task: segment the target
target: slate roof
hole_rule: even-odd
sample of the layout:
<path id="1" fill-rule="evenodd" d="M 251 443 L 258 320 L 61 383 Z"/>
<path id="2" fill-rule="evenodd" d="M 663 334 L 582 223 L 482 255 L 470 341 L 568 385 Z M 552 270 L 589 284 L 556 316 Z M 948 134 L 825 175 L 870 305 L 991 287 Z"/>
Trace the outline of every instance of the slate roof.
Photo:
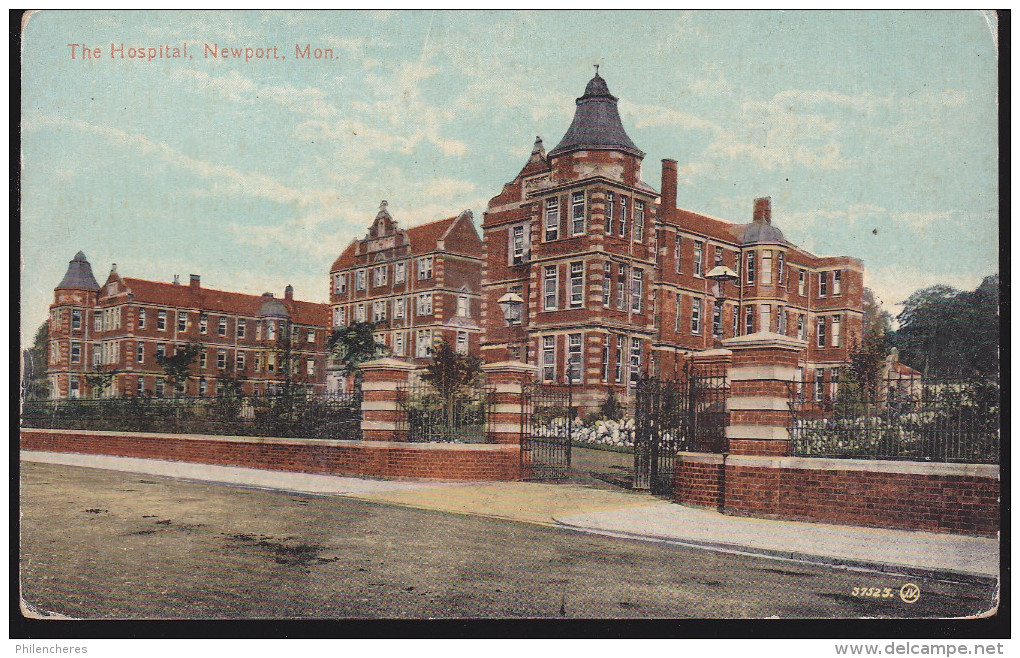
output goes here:
<path id="1" fill-rule="evenodd" d="M 402 230 L 408 240 L 412 254 L 424 254 L 435 250 L 438 241 L 444 237 L 459 217 L 459 215 Z M 359 241 L 352 241 L 331 266 L 330 271 L 334 271 L 350 267 L 371 265 L 364 259 L 365 254 L 356 255 L 356 246 Z"/>
<path id="2" fill-rule="evenodd" d="M 56 287 L 56 289 L 69 289 L 78 290 L 99 291 L 100 287 L 95 278 L 90 265 L 82 251 L 80 250 L 70 262 L 67 270 L 62 280 Z"/>
<path id="3" fill-rule="evenodd" d="M 548 155 L 552 157 L 579 150 L 617 150 L 629 153 L 638 157 L 644 157 L 645 153 L 639 150 L 624 130 L 617 106 L 618 98 L 611 94 L 605 81 L 597 73 L 588 84 L 583 95 L 576 100 L 577 107 L 571 124 L 561 141 Z"/>

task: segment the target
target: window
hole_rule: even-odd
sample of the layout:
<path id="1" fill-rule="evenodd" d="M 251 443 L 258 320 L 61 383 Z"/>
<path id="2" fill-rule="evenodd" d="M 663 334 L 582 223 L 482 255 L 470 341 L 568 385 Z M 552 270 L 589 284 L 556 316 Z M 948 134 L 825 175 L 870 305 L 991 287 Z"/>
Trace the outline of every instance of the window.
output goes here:
<path id="1" fill-rule="evenodd" d="M 580 191 L 572 193 L 571 206 L 571 232 L 573 236 L 585 234 L 585 217 L 586 213 L 585 192 Z"/>
<path id="2" fill-rule="evenodd" d="M 236 358 L 236 369 L 239 371 L 243 371 L 246 366 L 246 353 L 243 351 L 238 351 Z"/>
<path id="3" fill-rule="evenodd" d="M 342 273 L 334 273 L 333 278 L 333 294 L 340 294 L 341 290 L 341 279 Z"/>
<path id="4" fill-rule="evenodd" d="M 693 268 L 694 274 L 699 277 L 703 275 L 703 257 L 704 243 L 701 241 L 695 241 L 694 245 Z"/>
<path id="5" fill-rule="evenodd" d="M 93 365 L 97 366 L 103 363 L 103 352 L 105 347 L 105 343 L 103 344 L 94 344 L 92 354 L 92 361 Z"/>
<path id="6" fill-rule="evenodd" d="M 627 196 L 619 196 L 620 203 L 618 227 L 619 225 L 619 237 L 625 237 L 626 233 L 626 225 L 628 217 L 629 200 Z"/>
<path id="7" fill-rule="evenodd" d="M 136 395 L 141 396 L 144 392 L 144 377 L 137 377 L 136 390 Z"/>
<path id="8" fill-rule="evenodd" d="M 578 333 L 568 335 L 567 375 L 572 383 L 580 383 L 582 379 L 582 334 Z"/>
<path id="9" fill-rule="evenodd" d="M 839 377 L 839 369 L 833 368 L 829 370 L 830 378 L 830 398 L 835 399 L 838 393 Z"/>
<path id="10" fill-rule="evenodd" d="M 136 350 L 135 357 L 136 363 L 144 363 L 144 347 L 143 343 L 139 342 L 136 345 Z"/>
<path id="11" fill-rule="evenodd" d="M 422 316 L 430 315 L 433 313 L 432 298 L 432 293 L 424 293 L 417 296 L 417 315 Z"/>
<path id="12" fill-rule="evenodd" d="M 581 308 L 583 305 L 583 262 L 572 262 L 570 265 L 570 308 Z"/>
<path id="13" fill-rule="evenodd" d="M 208 326 L 208 316 L 205 312 L 200 312 L 199 324 L 199 328 L 200 334 L 206 334 Z"/>
<path id="14" fill-rule="evenodd" d="M 645 216 L 645 202 L 638 200 L 635 201 L 634 224 L 633 238 L 635 242 L 643 242 L 644 238 Z"/>
<path id="15" fill-rule="evenodd" d="M 524 226 L 520 225 L 512 227 L 511 251 L 512 249 L 512 264 L 517 265 L 521 264 L 525 261 L 524 254 L 525 249 L 524 244 Z"/>
<path id="16" fill-rule="evenodd" d="M 468 333 L 465 331 L 458 331 L 457 333 L 455 350 L 459 354 L 468 354 Z"/>
<path id="17" fill-rule="evenodd" d="M 746 280 L 747 284 L 754 284 L 756 271 L 756 256 L 755 252 L 751 251 L 746 254 Z"/>
<path id="18" fill-rule="evenodd" d="M 734 305 L 732 309 L 732 336 L 735 337 L 739 334 L 739 306 Z"/>
<path id="19" fill-rule="evenodd" d="M 429 257 L 418 258 L 418 280 L 427 280 L 432 278 L 433 274 L 433 257 L 429 256 Z"/>
<path id="20" fill-rule="evenodd" d="M 544 276 L 544 311 L 556 310 L 558 301 L 557 299 L 558 279 L 558 266 L 546 266 Z"/>
<path id="21" fill-rule="evenodd" d="M 262 364 L 262 358 L 260 353 L 256 352 L 253 356 L 253 372 L 260 372 Z"/>
<path id="22" fill-rule="evenodd" d="M 308 328 L 307 332 L 306 343 L 314 343 L 315 341 L 316 333 L 315 329 Z"/>
<path id="23" fill-rule="evenodd" d="M 837 315 L 832 317 L 831 336 L 831 347 L 839 347 L 841 339 L 841 317 Z"/>
<path id="24" fill-rule="evenodd" d="M 226 368 L 227 353 L 223 350 L 219 350 L 217 353 L 217 368 L 222 370 Z"/>
<path id="25" fill-rule="evenodd" d="M 365 270 L 362 269 L 355 272 L 354 275 L 355 291 L 364 291 L 366 286 L 365 279 Z"/>
<path id="26" fill-rule="evenodd" d="M 146 322 L 146 309 L 140 308 L 138 311 L 138 320 L 137 325 L 139 329 L 145 328 Z"/>
<path id="27" fill-rule="evenodd" d="M 772 250 L 765 250 L 762 252 L 761 275 L 761 285 L 772 285 Z"/>
<path id="28" fill-rule="evenodd" d="M 682 253 L 682 237 L 678 234 L 676 235 L 675 250 L 675 268 L 677 273 L 681 273 Z"/>
<path id="29" fill-rule="evenodd" d="M 207 383 L 205 379 L 201 378 L 199 382 L 199 395 L 205 396 L 207 392 Z"/>
<path id="30" fill-rule="evenodd" d="M 702 299 L 698 298 L 692 298 L 691 323 L 691 334 L 701 334 L 701 329 Z"/>
<path id="31" fill-rule="evenodd" d="M 276 368 L 276 355 L 273 351 L 266 354 L 266 372 L 275 372 Z"/>
<path id="32" fill-rule="evenodd" d="M 785 335 L 787 334 L 787 315 L 785 307 L 779 306 L 777 309 L 778 333 Z"/>
<path id="33" fill-rule="evenodd" d="M 640 313 L 642 309 L 643 297 L 643 270 L 638 268 L 633 268 L 632 276 L 631 299 L 631 310 L 635 313 Z"/>
<path id="34" fill-rule="evenodd" d="M 398 297 L 393 299 L 393 315 L 394 319 L 403 319 L 405 315 L 405 309 L 406 305 L 404 297 Z"/>
<path id="35" fill-rule="evenodd" d="M 722 307 L 721 303 L 714 303 L 712 310 L 712 332 L 714 337 L 722 338 L 723 334 L 722 321 Z"/>
<path id="36" fill-rule="evenodd" d="M 604 264 L 604 273 L 602 285 L 603 303 L 603 308 L 609 308 L 611 303 L 612 271 L 612 265 L 610 261 L 606 261 Z"/>
<path id="37" fill-rule="evenodd" d="M 333 308 L 333 327 L 339 327 L 343 325 L 343 309 L 338 306 Z"/>
<path id="38" fill-rule="evenodd" d="M 823 399 L 824 391 L 824 370 L 820 368 L 815 370 L 814 375 L 814 397 L 816 401 L 820 401 Z"/>
<path id="39" fill-rule="evenodd" d="M 458 317 L 469 317 L 469 298 L 465 295 L 458 295 L 457 300 L 457 309 L 456 313 Z"/>
<path id="40" fill-rule="evenodd" d="M 819 286 L 819 290 L 818 297 L 827 297 L 828 279 L 826 272 L 820 272 L 818 275 Z"/>
<path id="41" fill-rule="evenodd" d="M 399 356 L 403 356 L 405 352 L 404 349 L 404 331 L 399 331 L 394 334 L 393 339 L 393 354 Z"/>
<path id="42" fill-rule="evenodd" d="M 641 363 L 641 339 L 637 337 L 631 337 L 631 344 L 630 362 L 631 370 L 631 382 L 634 386 L 640 377 Z"/>
<path id="43" fill-rule="evenodd" d="M 103 312 L 97 311 L 93 311 L 93 330 L 98 332 L 103 330 Z"/>
<path id="44" fill-rule="evenodd" d="M 826 321 L 825 317 L 817 317 L 817 343 L 818 347 L 824 347 L 826 344 Z"/>
<path id="45" fill-rule="evenodd" d="M 385 300 L 377 300 L 373 302 L 373 322 L 380 322 L 386 319 L 386 308 L 387 304 Z"/>
<path id="46" fill-rule="evenodd" d="M 373 268 L 373 287 L 382 287 L 387 284 L 388 274 L 388 265 L 382 265 Z"/>
<path id="47" fill-rule="evenodd" d="M 543 336 L 542 359 L 542 367 L 543 381 L 550 382 L 555 382 L 555 336 Z"/>
<path id="48" fill-rule="evenodd" d="M 355 308 L 355 322 L 360 323 L 365 322 L 366 316 L 365 303 L 358 303 Z"/>
<path id="49" fill-rule="evenodd" d="M 416 357 L 421 358 L 426 358 L 431 354 L 432 340 L 431 330 L 425 329 L 427 330 L 418 330 L 416 336 Z"/>
<path id="50" fill-rule="evenodd" d="M 714 266 L 721 266 L 723 263 L 723 248 L 717 245 L 714 249 Z"/>
<path id="51" fill-rule="evenodd" d="M 626 337 L 623 335 L 617 335 L 616 342 L 615 369 L 615 379 L 616 383 L 621 383 L 623 379 L 623 353 L 626 348 Z"/>
<path id="52" fill-rule="evenodd" d="M 609 334 L 604 335 L 602 354 L 602 368 L 601 375 L 602 381 L 609 382 L 610 362 L 611 339 Z"/>
<path id="53" fill-rule="evenodd" d="M 745 329 L 744 334 L 747 335 L 754 333 L 754 305 L 750 304 L 745 306 Z"/>
<path id="54" fill-rule="evenodd" d="M 798 270 L 798 294 L 804 297 L 806 290 L 806 276 L 804 270 Z"/>
<path id="55" fill-rule="evenodd" d="M 74 308 L 76 309 L 72 309 L 71 316 L 71 330 L 80 330 L 82 326 L 82 313 L 81 309 Z"/>
<path id="56" fill-rule="evenodd" d="M 545 241 L 556 240 L 559 236 L 559 202 L 557 197 L 546 199 L 545 216 Z"/>
<path id="57" fill-rule="evenodd" d="M 315 376 L 315 362 L 313 358 L 306 358 L 306 374 L 309 376 Z"/>
<path id="58" fill-rule="evenodd" d="M 626 266 L 622 264 L 617 264 L 617 296 L 616 303 L 617 309 L 622 311 L 626 309 Z"/>
<path id="59" fill-rule="evenodd" d="M 778 283 L 781 287 L 786 285 L 785 274 L 786 274 L 785 267 L 785 256 L 783 252 L 778 252 L 777 257 L 777 271 Z"/>
<path id="60" fill-rule="evenodd" d="M 70 347 L 70 363 L 80 363 L 81 359 L 81 343 L 76 341 L 72 341 Z"/>
<path id="61" fill-rule="evenodd" d="M 156 358 L 166 358 L 166 345 L 162 343 L 156 344 Z M 203 355 L 204 357 L 204 352 Z"/>
<path id="62" fill-rule="evenodd" d="M 760 319 L 759 326 L 760 331 L 766 332 L 770 332 L 772 327 L 771 322 L 771 304 L 762 304 L 759 308 Z"/>
<path id="63" fill-rule="evenodd" d="M 833 295 L 841 295 L 841 270 L 837 270 L 833 272 Z"/>
<path id="64" fill-rule="evenodd" d="M 798 318 L 797 337 L 802 340 L 806 340 L 806 320 L 805 315 L 801 314 Z"/>
<path id="65" fill-rule="evenodd" d="M 514 322 L 521 322 L 524 304 L 519 305 L 511 309 L 511 314 L 509 319 Z M 521 285 L 508 286 L 507 292 L 521 296 L 523 292 L 523 286 Z"/>
<path id="66" fill-rule="evenodd" d="M 218 324 L 218 336 L 227 336 L 227 321 L 226 317 L 220 316 Z"/>
<path id="67" fill-rule="evenodd" d="M 394 283 L 399 284 L 404 282 L 406 278 L 406 263 L 402 262 L 394 264 Z"/>
<path id="68" fill-rule="evenodd" d="M 266 337 L 268 341 L 272 341 L 276 339 L 276 320 L 271 319 L 267 321 Z"/>
<path id="69" fill-rule="evenodd" d="M 675 325 L 674 329 L 678 334 L 681 330 L 682 304 L 682 295 L 678 293 L 675 296 Z"/>
<path id="70" fill-rule="evenodd" d="M 157 329 L 163 332 L 166 328 L 167 314 L 167 310 L 159 310 L 157 316 Z"/>
<path id="71" fill-rule="evenodd" d="M 614 203 L 615 201 L 613 192 L 607 190 L 606 194 L 605 207 L 605 234 L 610 236 L 613 232 L 613 226 L 615 211 Z"/>

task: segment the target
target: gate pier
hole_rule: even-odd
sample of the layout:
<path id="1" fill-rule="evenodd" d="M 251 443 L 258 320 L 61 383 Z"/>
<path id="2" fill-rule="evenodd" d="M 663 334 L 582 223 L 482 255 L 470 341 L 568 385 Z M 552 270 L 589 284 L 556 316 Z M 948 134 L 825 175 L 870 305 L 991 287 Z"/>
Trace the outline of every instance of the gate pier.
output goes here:
<path id="1" fill-rule="evenodd" d="M 492 443 L 517 444 L 521 442 L 524 419 L 524 391 L 526 384 L 533 380 L 537 372 L 537 367 L 526 363 L 513 361 L 483 364 L 482 369 L 486 376 L 488 385 L 494 391 L 493 395 L 487 442 Z"/>

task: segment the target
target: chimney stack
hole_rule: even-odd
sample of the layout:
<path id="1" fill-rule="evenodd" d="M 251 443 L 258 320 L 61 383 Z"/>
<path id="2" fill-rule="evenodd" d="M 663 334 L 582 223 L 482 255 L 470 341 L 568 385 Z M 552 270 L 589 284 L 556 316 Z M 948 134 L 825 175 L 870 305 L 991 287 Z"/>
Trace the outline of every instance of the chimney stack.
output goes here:
<path id="1" fill-rule="evenodd" d="M 285 300 L 293 300 L 293 296 L 294 292 L 293 286 L 288 284 L 285 289 Z"/>
<path id="2" fill-rule="evenodd" d="M 763 197 L 754 199 L 753 218 L 753 222 L 760 223 L 771 224 L 771 197 Z"/>
<path id="3" fill-rule="evenodd" d="M 173 283 L 173 285 L 177 286 L 180 285 L 180 279 L 178 274 L 174 274 Z"/>
<path id="4" fill-rule="evenodd" d="M 673 211 L 677 206 L 677 189 L 678 183 L 677 164 L 676 160 L 670 159 L 663 159 L 662 164 L 661 187 L 661 207 L 665 216 L 671 216 Z"/>
<path id="5" fill-rule="evenodd" d="M 190 289 L 193 291 L 198 291 L 200 288 L 200 275 L 190 274 Z"/>

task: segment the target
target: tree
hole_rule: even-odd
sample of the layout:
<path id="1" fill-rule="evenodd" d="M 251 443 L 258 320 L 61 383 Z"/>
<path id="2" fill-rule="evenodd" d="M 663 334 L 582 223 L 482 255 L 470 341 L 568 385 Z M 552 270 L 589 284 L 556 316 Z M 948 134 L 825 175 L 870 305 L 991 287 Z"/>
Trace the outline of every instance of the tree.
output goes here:
<path id="1" fill-rule="evenodd" d="M 994 375 L 998 373 L 999 324 L 998 301 L 998 276 L 989 276 L 974 291 L 964 292 L 945 285 L 932 286 L 915 292 L 904 303 L 904 309 L 897 318 L 900 327 L 893 336 L 893 344 L 897 347 L 904 362 L 920 370 L 924 376 L 955 376 Z"/>
<path id="2" fill-rule="evenodd" d="M 478 384 L 481 374 L 482 359 L 476 355 L 458 353 L 446 340 L 442 340 L 433 350 L 432 359 L 425 367 L 420 379 L 433 387 L 442 402 L 448 425 L 452 425 L 456 407 L 468 397 L 471 390 Z"/>
<path id="3" fill-rule="evenodd" d="M 362 376 L 360 365 L 385 353 L 386 346 L 376 341 L 375 332 L 376 324 L 371 322 L 357 322 L 348 326 L 334 328 L 327 341 L 327 346 L 344 376 L 354 376 L 355 388 L 356 393 L 360 396 Z"/>
<path id="4" fill-rule="evenodd" d="M 889 335 L 891 324 L 891 315 L 885 311 L 870 289 L 864 288 L 862 299 L 863 316 L 862 321 L 862 335 L 858 338 L 851 335 L 849 346 L 847 362 L 840 388 L 840 395 L 844 400 L 853 399 L 858 402 L 863 399 L 874 400 L 881 387 L 881 378 L 882 370 L 889 348 Z"/>
<path id="5" fill-rule="evenodd" d="M 49 324 L 48 320 L 41 324 L 35 335 L 31 348 L 23 351 L 25 363 L 22 386 L 24 399 L 43 399 L 49 397 L 49 381 L 47 377 L 47 362 L 49 335 Z"/>
<path id="6" fill-rule="evenodd" d="M 100 395 L 110 387 L 116 374 L 120 371 L 113 366 L 100 365 L 93 371 L 85 375 L 85 382 L 91 397 L 96 397 Z"/>
<path id="7" fill-rule="evenodd" d="M 181 394 L 184 390 L 190 374 L 191 366 L 203 348 L 202 344 L 194 343 L 189 343 L 175 350 L 173 355 L 167 356 L 156 355 L 157 364 L 162 367 L 171 387 L 177 394 Z"/>

